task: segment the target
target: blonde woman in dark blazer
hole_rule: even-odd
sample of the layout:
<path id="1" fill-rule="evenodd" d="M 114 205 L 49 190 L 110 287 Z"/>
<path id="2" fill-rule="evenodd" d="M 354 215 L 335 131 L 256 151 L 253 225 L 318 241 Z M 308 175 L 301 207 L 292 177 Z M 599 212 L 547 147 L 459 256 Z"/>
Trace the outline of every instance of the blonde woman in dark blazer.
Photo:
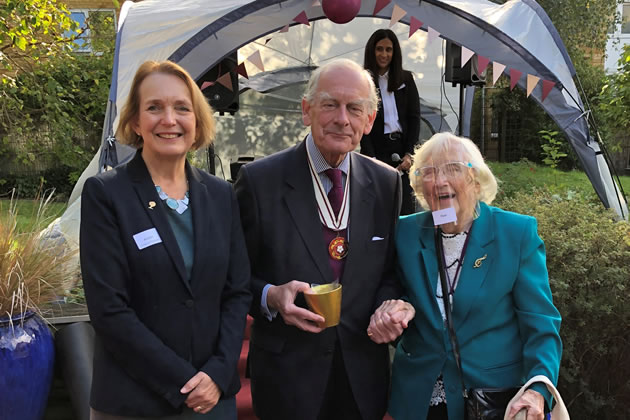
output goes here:
<path id="1" fill-rule="evenodd" d="M 113 170 L 88 179 L 82 193 L 81 264 L 88 309 L 96 335 L 90 418 L 95 420 L 150 418 L 236 420 L 235 395 L 240 386 L 236 368 L 251 295 L 249 291 L 249 264 L 241 228 L 237 201 L 229 184 L 191 166 L 185 158 L 188 151 L 206 145 L 213 139 L 215 127 L 211 109 L 191 77 L 177 64 L 166 62 L 144 62 L 136 73 L 127 103 L 122 111 L 116 138 L 139 149 L 132 161 Z"/>

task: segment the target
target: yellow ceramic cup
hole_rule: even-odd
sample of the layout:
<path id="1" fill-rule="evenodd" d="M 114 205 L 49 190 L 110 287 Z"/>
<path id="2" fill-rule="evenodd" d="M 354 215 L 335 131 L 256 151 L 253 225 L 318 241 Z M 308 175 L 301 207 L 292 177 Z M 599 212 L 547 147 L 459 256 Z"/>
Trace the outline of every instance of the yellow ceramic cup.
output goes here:
<path id="1" fill-rule="evenodd" d="M 335 326 L 339 324 L 341 307 L 342 291 L 342 286 L 338 283 L 329 283 L 331 284 L 316 285 L 312 286 L 310 290 L 304 293 L 305 300 L 312 311 L 325 318 L 324 323 L 318 323 L 319 328 L 325 328 Z"/>

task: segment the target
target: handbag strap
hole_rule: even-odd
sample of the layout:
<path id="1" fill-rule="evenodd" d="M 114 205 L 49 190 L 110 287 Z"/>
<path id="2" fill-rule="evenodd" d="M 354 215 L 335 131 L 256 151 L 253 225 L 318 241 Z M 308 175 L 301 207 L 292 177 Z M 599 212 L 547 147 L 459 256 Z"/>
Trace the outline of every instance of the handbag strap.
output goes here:
<path id="1" fill-rule="evenodd" d="M 524 385 L 521 388 L 509 402 L 505 413 L 504 420 L 509 420 L 508 415 L 513 404 L 520 399 L 524 392 L 535 382 L 540 382 L 544 383 L 556 402 L 556 403 L 551 413 L 551 418 L 554 420 L 570 420 L 569 414 L 561 396 L 551 381 L 545 375 L 538 375 L 533 377 Z"/>
<path id="2" fill-rule="evenodd" d="M 447 282 L 446 272 L 445 268 L 443 246 L 441 236 L 441 229 L 439 226 L 434 229 L 434 236 L 439 274 L 442 290 L 442 297 L 444 305 L 447 327 L 455 360 L 460 376 L 463 397 L 467 398 L 468 394 L 465 386 L 458 343 L 452 320 L 452 314 L 449 293 L 449 288 Z"/>

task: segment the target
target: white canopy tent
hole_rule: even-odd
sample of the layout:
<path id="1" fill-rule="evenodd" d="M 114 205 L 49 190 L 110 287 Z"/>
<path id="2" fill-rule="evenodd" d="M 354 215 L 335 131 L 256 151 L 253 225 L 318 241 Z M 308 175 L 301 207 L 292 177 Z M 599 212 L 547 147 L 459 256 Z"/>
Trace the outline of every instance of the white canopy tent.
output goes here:
<path id="1" fill-rule="evenodd" d="M 83 180 L 103 169 L 107 162 L 123 162 L 132 151 L 115 143 L 116 110 L 124 104 L 135 70 L 143 61 L 169 59 L 183 65 L 195 79 L 199 78 L 234 50 L 239 50 L 239 62 L 259 50 L 266 71 L 298 66 L 315 66 L 337 57 L 346 57 L 361 63 L 365 41 L 376 28 L 388 26 L 394 7 L 400 7 L 408 13 L 391 28 L 398 34 L 404 54 L 403 65 L 414 73 L 421 97 L 441 110 L 451 127 L 457 126 L 458 90 L 443 84 L 442 77 L 444 72 L 443 39 L 448 39 L 494 61 L 504 64 L 506 75 L 511 68 L 557 83 L 543 102 L 541 82 L 530 95 L 555 121 L 565 133 L 604 205 L 612 208 L 622 217 L 627 218 L 627 204 L 614 180 L 599 144 L 589 131 L 588 112 L 582 103 L 573 79 L 575 70 L 558 34 L 543 10 L 534 0 L 513 0 L 501 5 L 484 0 L 395 0 L 374 15 L 376 0 L 363 0 L 358 17 L 348 24 L 338 25 L 327 20 L 319 3 L 311 0 L 145 0 L 139 3 L 125 2 L 121 11 L 111 89 L 103 133 L 103 146 L 76 186 L 71 198 L 69 211 L 76 207 Z M 246 149 L 234 147 L 238 122 L 230 116 L 219 118 L 219 132 L 226 134 L 216 142 L 218 155 L 231 159 L 241 154 L 265 154 L 272 152 L 263 143 L 274 135 L 258 127 L 240 128 L 256 141 L 244 142 Z M 277 146 L 293 144 L 301 139 L 299 115 L 274 121 L 268 127 L 287 125 L 290 120 L 295 121 L 295 135 L 284 134 Z M 408 25 L 412 16 L 424 22 L 422 29 L 408 39 Z M 287 99 L 287 110 L 297 114 L 297 95 Z M 442 37 L 430 43 L 426 31 L 428 26 L 440 33 Z M 304 11 L 311 26 L 296 23 L 293 19 Z M 526 76 L 518 81 L 519 88 L 526 89 Z M 288 24 L 292 25 L 288 33 L 277 33 Z M 249 62 L 247 68 L 253 76 L 257 71 Z"/>

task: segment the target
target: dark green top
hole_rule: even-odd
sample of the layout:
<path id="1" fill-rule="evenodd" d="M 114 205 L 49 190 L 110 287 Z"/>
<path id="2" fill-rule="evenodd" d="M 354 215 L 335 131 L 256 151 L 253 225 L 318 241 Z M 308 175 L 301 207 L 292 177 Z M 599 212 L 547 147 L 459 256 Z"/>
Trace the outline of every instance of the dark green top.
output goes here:
<path id="1" fill-rule="evenodd" d="M 184 261 L 187 275 L 187 280 L 190 281 L 194 259 L 194 237 L 192 215 L 192 210 L 190 206 L 189 208 L 181 214 L 165 206 L 166 210 L 167 218 L 175 236 Z"/>

